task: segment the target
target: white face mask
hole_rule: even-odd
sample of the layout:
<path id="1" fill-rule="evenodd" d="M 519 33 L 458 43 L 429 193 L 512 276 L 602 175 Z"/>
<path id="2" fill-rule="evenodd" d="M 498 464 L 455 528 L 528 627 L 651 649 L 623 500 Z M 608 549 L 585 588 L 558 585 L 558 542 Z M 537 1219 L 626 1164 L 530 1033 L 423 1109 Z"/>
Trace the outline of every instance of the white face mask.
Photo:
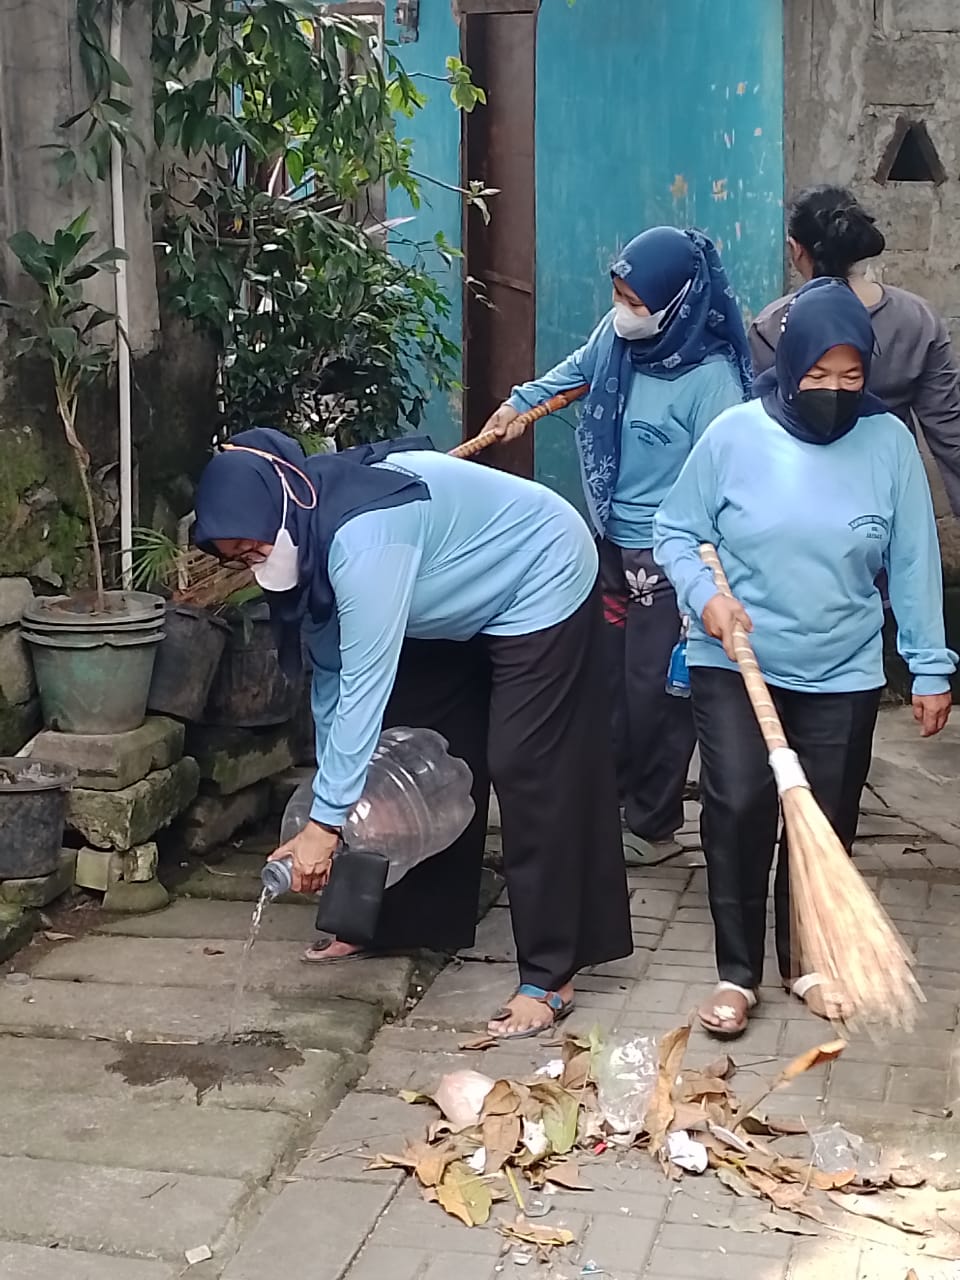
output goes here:
<path id="1" fill-rule="evenodd" d="M 638 316 L 626 302 L 618 301 L 614 302 L 614 331 L 621 339 L 629 341 L 649 340 L 659 335 L 671 321 L 690 288 L 691 282 L 687 282 L 675 298 L 663 309 L 647 316 Z"/>
<path id="2" fill-rule="evenodd" d="M 283 506 L 282 523 L 271 551 L 265 560 L 254 568 L 253 576 L 260 587 L 269 592 L 285 592 L 297 586 L 299 579 L 299 552 L 286 527 L 288 508 L 288 495 L 286 481 L 280 476 L 283 487 Z"/>

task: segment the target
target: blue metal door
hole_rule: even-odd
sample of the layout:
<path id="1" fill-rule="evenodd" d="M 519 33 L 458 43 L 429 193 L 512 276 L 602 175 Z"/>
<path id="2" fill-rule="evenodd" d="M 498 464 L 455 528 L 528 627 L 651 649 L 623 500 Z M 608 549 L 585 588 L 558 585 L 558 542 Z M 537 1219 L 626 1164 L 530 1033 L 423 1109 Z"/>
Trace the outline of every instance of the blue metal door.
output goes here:
<path id="1" fill-rule="evenodd" d="M 747 316 L 783 291 L 783 40 L 781 3 L 767 0 L 542 0 L 537 34 L 536 159 L 537 183 L 537 369 L 544 370 L 581 344 L 610 304 L 608 265 L 625 241 L 650 224 L 697 225 L 716 240 Z M 569 428 L 549 419 L 537 427 L 537 478 L 578 501 L 581 487 Z"/>

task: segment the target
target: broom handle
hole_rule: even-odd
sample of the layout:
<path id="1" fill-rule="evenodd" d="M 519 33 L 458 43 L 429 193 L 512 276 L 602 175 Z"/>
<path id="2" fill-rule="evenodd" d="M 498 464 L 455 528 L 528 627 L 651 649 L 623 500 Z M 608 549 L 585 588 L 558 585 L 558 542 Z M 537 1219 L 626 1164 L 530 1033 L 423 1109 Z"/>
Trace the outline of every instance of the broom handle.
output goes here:
<path id="1" fill-rule="evenodd" d="M 581 385 L 552 397 L 538 406 L 519 415 L 510 425 L 515 426 L 520 425 L 524 428 L 544 417 L 562 410 L 584 396 L 589 389 L 589 385 Z M 488 447 L 502 440 L 501 435 L 495 431 L 484 431 L 450 451 L 450 456 L 462 459 L 471 459 Z"/>
<path id="2" fill-rule="evenodd" d="M 781 723 L 747 634 L 738 623 L 734 629 L 734 649 L 739 667 L 762 734 L 769 751 L 788 747 L 788 743 Z M 712 544 L 705 543 L 699 548 L 701 559 L 712 571 L 717 590 L 728 599 L 735 599 L 716 549 Z"/>

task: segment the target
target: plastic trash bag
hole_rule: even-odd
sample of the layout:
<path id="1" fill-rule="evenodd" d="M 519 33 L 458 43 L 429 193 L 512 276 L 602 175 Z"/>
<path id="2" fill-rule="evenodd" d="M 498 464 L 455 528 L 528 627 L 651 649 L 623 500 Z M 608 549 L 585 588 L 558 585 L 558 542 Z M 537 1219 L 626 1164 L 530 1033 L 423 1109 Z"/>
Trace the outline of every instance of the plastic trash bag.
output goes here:
<path id="1" fill-rule="evenodd" d="M 626 1042 L 614 1042 L 601 1048 L 594 1060 L 592 1072 L 597 1085 L 599 1106 L 606 1124 L 613 1133 L 635 1136 L 642 1131 L 659 1070 L 659 1054 L 657 1042 L 652 1037 L 639 1037 Z"/>

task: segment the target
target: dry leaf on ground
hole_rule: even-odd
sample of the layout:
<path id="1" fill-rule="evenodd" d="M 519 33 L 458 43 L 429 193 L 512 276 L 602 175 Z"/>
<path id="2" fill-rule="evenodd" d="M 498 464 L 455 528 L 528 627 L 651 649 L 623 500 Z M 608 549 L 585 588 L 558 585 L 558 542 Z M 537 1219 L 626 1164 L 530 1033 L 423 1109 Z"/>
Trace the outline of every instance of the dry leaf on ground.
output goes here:
<path id="1" fill-rule="evenodd" d="M 437 1199 L 447 1213 L 457 1218 L 467 1226 L 481 1226 L 489 1220 L 493 1202 L 490 1190 L 480 1177 L 465 1164 L 459 1161 L 452 1164 L 445 1170 L 442 1180 L 436 1188 Z"/>
<path id="2" fill-rule="evenodd" d="M 673 1089 L 681 1070 L 691 1031 L 689 1024 L 666 1033 L 661 1039 L 659 1049 L 659 1070 L 646 1120 L 651 1154 L 659 1157 L 674 1119 L 675 1107 L 673 1099 Z"/>
<path id="3" fill-rule="evenodd" d="M 534 1245 L 540 1250 L 567 1246 L 575 1242 L 574 1233 L 565 1228 L 554 1228 L 533 1224 L 520 1215 L 513 1223 L 505 1223 L 500 1226 L 501 1233 L 508 1239 Z"/>

